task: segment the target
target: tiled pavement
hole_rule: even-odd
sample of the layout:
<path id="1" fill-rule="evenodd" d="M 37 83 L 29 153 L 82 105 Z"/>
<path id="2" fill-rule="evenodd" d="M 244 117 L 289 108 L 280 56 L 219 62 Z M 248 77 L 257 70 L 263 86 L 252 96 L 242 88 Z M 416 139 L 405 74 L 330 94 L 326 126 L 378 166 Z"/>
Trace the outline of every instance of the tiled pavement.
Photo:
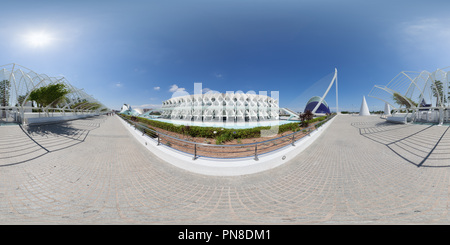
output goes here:
<path id="1" fill-rule="evenodd" d="M 161 160 L 154 154 L 145 149 L 124 127 L 117 116 L 111 117 L 106 116 L 72 121 L 67 123 L 21 129 L 17 126 L 0 126 L 0 224 L 450 224 L 450 178 L 450 133 L 445 126 L 387 124 L 380 118 L 340 115 L 314 143 L 292 160 L 277 168 L 257 174 L 235 177 L 216 177 L 199 175 L 179 169 Z"/>

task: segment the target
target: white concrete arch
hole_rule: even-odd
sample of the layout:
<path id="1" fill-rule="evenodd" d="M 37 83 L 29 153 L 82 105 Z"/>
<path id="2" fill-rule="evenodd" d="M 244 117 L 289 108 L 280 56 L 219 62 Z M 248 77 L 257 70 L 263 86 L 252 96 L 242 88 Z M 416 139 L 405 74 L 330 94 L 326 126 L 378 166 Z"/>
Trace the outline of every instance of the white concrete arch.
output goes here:
<path id="1" fill-rule="evenodd" d="M 207 93 L 198 95 L 174 97 L 168 100 L 162 102 L 162 118 L 179 119 L 212 122 L 232 122 L 255 121 L 273 119 L 278 119 L 278 100 L 265 95 L 259 95 L 254 92 L 244 93 L 242 91 L 222 93 L 215 91 L 208 91 Z"/>

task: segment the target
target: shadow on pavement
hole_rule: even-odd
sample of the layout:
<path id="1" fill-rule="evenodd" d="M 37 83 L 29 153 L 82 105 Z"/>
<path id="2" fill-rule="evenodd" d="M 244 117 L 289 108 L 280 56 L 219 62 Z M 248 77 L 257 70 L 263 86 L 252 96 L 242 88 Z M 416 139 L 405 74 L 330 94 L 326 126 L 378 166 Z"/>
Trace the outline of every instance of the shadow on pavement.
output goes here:
<path id="1" fill-rule="evenodd" d="M 69 148 L 84 142 L 88 136 L 90 131 L 94 130 L 100 127 L 101 123 L 107 119 L 102 116 L 96 117 L 51 124 L 23 127 L 19 125 L 0 127 L 0 166 L 10 166 L 26 162 L 35 159 L 52 152 Z"/>
<path id="2" fill-rule="evenodd" d="M 418 167 L 450 167 L 450 154 L 447 149 L 450 145 L 450 134 L 447 134 L 450 127 L 446 126 L 405 124 L 396 124 L 384 122 L 372 124 L 364 122 L 359 123 L 357 122 L 351 125 L 358 129 L 361 135 L 373 141 L 384 145 L 401 158 Z"/>

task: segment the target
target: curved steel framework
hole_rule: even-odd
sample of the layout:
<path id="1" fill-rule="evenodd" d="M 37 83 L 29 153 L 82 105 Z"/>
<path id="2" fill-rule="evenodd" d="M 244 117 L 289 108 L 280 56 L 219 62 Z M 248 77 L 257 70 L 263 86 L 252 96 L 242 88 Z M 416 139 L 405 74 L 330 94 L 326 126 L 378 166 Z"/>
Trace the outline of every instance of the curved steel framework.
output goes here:
<path id="1" fill-rule="evenodd" d="M 405 116 L 410 121 L 418 121 L 433 122 L 441 124 L 450 121 L 450 66 L 445 68 L 439 69 L 433 72 L 424 71 L 420 72 L 406 71 L 402 71 L 385 86 L 379 85 L 375 85 L 369 94 L 369 96 L 383 101 L 393 109 L 393 116 L 397 115 Z"/>
<path id="2" fill-rule="evenodd" d="M 65 77 L 51 77 L 45 74 L 39 74 L 27 68 L 16 64 L 12 63 L 6 65 L 0 66 L 0 119 L 7 121 L 14 121 L 23 123 L 25 118 L 30 117 L 36 117 L 36 114 L 40 117 L 45 116 L 59 116 L 69 114 L 73 115 L 78 114 L 99 113 L 103 111 L 108 111 L 107 107 L 81 89 L 79 89 L 70 84 Z M 44 107 L 34 107 L 35 103 L 29 101 L 29 97 L 32 91 L 41 87 L 56 83 L 64 84 L 69 93 L 55 106 L 50 109 L 50 106 Z M 52 111 L 52 113 L 45 114 L 45 113 L 33 113 L 33 109 L 41 111 Z"/>

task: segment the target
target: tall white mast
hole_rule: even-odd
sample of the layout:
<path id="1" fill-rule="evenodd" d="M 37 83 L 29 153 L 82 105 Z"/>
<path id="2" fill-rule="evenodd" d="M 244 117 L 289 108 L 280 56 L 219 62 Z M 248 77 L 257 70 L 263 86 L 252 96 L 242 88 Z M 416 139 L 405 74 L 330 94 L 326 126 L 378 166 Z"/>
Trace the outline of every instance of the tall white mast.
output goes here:
<path id="1" fill-rule="evenodd" d="M 322 96 L 320 100 L 313 110 L 312 113 L 314 114 L 323 101 L 329 91 L 335 80 L 337 81 L 337 68 L 335 68 L 335 73 L 332 80 L 323 96 Z M 336 84 L 336 101 L 337 99 L 337 82 Z"/>
<path id="2" fill-rule="evenodd" d="M 336 114 L 340 113 L 339 112 L 338 107 L 338 85 L 337 72 L 337 68 L 335 68 L 336 80 Z"/>

